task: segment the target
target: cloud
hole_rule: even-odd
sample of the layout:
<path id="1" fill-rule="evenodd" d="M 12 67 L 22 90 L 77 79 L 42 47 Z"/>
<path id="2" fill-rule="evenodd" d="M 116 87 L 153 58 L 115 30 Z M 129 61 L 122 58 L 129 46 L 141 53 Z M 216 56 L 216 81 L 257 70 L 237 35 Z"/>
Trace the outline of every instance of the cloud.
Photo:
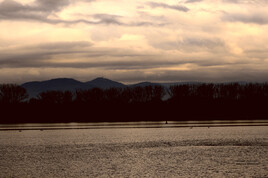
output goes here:
<path id="1" fill-rule="evenodd" d="M 70 4 L 69 0 L 59 0 L 55 1 L 51 0 L 37 0 L 33 3 L 29 5 L 25 5 L 13 0 L 4 0 L 0 5 L 0 19 L 9 20 L 32 20 L 44 22 L 52 22 L 50 23 L 54 22 L 48 18 L 49 15 L 60 10 L 64 7 L 69 5 Z"/>
<path id="2" fill-rule="evenodd" d="M 204 1 L 202 0 L 186 0 L 185 3 L 194 3 Z"/>
<path id="3" fill-rule="evenodd" d="M 62 50 L 67 51 L 71 49 L 81 49 L 92 46 L 93 44 L 89 42 L 85 41 L 80 41 L 76 42 L 61 42 L 45 43 L 37 45 L 36 46 L 35 48 L 45 50 L 56 51 L 60 50 L 60 51 Z"/>
<path id="4" fill-rule="evenodd" d="M 36 6 L 37 7 L 33 6 L 32 5 L 33 10 L 44 11 L 52 12 L 53 11 L 58 11 L 62 9 L 64 7 L 68 6 L 70 4 L 70 0 L 55 0 L 57 1 L 53 0 L 36 0 L 35 2 Z"/>
<path id="5" fill-rule="evenodd" d="M 268 74 L 267 70 L 253 70 L 249 67 L 250 68 L 243 68 L 246 70 L 239 70 L 239 67 L 235 68 L 199 68 L 191 70 L 157 70 L 148 72 L 146 71 L 130 71 L 120 75 L 120 73 L 115 73 L 110 76 L 117 80 L 121 81 L 125 81 L 133 83 L 143 81 L 160 82 L 158 81 L 165 82 L 177 82 L 182 81 L 187 82 L 191 81 L 206 82 L 235 82 L 242 81 L 259 82 L 263 82 L 268 81 Z"/>
<path id="6" fill-rule="evenodd" d="M 268 4 L 268 1 L 266 0 L 222 0 L 223 3 L 238 4 L 256 4 L 254 5 L 261 4 Z"/>
<path id="7" fill-rule="evenodd" d="M 102 0 L 78 0 L 0 0 L 0 81 L 25 81 L 35 79 L 44 79 L 62 77 L 83 78 L 87 80 L 93 77 L 102 76 L 121 81 L 168 81 L 189 80 L 212 81 L 245 80 L 264 80 L 268 65 L 267 51 L 268 47 L 266 43 L 268 39 L 266 32 L 268 28 L 267 0 L 181 0 L 177 2 L 149 0 L 144 1 L 136 0 L 131 1 L 121 0 L 108 1 Z"/>
<path id="8" fill-rule="evenodd" d="M 263 47 L 263 48 L 256 49 L 252 49 L 246 50 L 244 51 L 246 55 L 252 58 L 263 60 L 267 60 L 268 62 L 268 48 Z"/>
<path id="9" fill-rule="evenodd" d="M 79 41 L 75 42 L 67 42 L 45 43 L 37 45 L 14 49 L 10 51 L 0 51 L 0 68 L 27 68 L 31 67 L 38 68 L 48 67 L 59 68 L 101 68 L 107 70 L 136 70 L 172 67 L 187 64 L 199 66 L 214 66 L 228 64 L 224 61 L 195 60 L 181 56 L 181 59 L 169 59 L 163 55 L 159 56 L 159 54 L 143 52 L 139 52 L 129 49 L 128 50 L 113 48 L 104 48 L 96 47 L 91 43 L 84 41 Z M 18 51 L 15 54 L 14 51 Z"/>
<path id="10" fill-rule="evenodd" d="M 40 80 L 45 80 L 53 78 L 62 77 L 74 78 L 83 81 L 87 81 L 95 78 L 101 76 L 125 83 L 134 83 L 143 81 L 160 82 L 176 82 L 183 81 L 187 82 L 191 81 L 206 82 L 228 82 L 232 81 L 235 82 L 240 81 L 263 82 L 268 81 L 268 74 L 267 70 L 255 70 L 249 66 L 242 68 L 245 70 L 241 70 L 241 65 L 236 67 L 232 67 L 220 68 L 214 67 L 198 68 L 190 70 L 171 70 L 159 69 L 151 70 L 153 69 L 121 70 L 106 70 L 90 68 L 90 70 L 87 68 L 79 68 L 79 71 L 75 68 L 59 68 L 49 67 L 37 69 L 35 68 L 5 68 L 0 70 L 0 80 L 7 82 L 18 82 L 23 83 L 27 81 Z"/>
<path id="11" fill-rule="evenodd" d="M 49 61 L 54 57 L 58 55 L 65 55 L 66 57 L 71 54 L 73 55 L 76 54 L 85 52 L 88 47 L 92 46 L 92 43 L 82 41 L 78 42 L 69 42 L 45 43 L 37 45 L 31 46 L 27 46 L 20 48 L 15 48 L 8 50 L 0 51 L 0 68 L 11 67 L 26 67 L 33 66 L 40 67 L 45 64 L 50 62 Z"/>
<path id="12" fill-rule="evenodd" d="M 162 8 L 175 10 L 185 12 L 189 11 L 189 9 L 187 7 L 179 5 L 170 5 L 163 3 L 151 2 L 149 2 L 146 4 L 152 8 Z"/>
<path id="13" fill-rule="evenodd" d="M 222 0 L 223 3 L 232 3 L 237 4 L 246 2 L 244 0 L 240 1 L 242 0 Z"/>
<path id="14" fill-rule="evenodd" d="M 59 77 L 72 77 L 88 79 L 96 77 L 100 75 L 119 81 L 133 82 L 146 81 L 184 81 L 200 81 L 211 82 L 216 81 L 220 82 L 227 81 L 267 81 L 267 70 L 262 62 L 256 63 L 254 68 L 247 60 L 234 62 L 218 57 L 218 59 L 213 59 L 213 56 L 210 57 L 202 56 L 197 57 L 182 55 L 175 58 L 166 56 L 165 53 L 160 55 L 156 53 L 140 52 L 134 50 L 128 49 L 107 48 L 95 47 L 92 43 L 84 41 L 79 41 L 75 42 L 62 42 L 46 43 L 8 50 L 0 51 L 0 75 L 4 71 L 12 71 L 24 76 L 24 82 L 26 78 L 31 81 L 35 76 L 37 80 Z M 202 44 L 210 46 L 216 43 L 222 44 L 216 40 L 201 40 L 187 39 L 185 43 L 198 45 Z M 259 53 L 259 51 L 248 51 L 248 53 Z M 27 70 L 32 72 L 28 74 Z"/>
<path id="15" fill-rule="evenodd" d="M 256 11 L 255 13 L 251 14 L 253 13 L 247 14 L 237 14 L 225 13 L 222 18 L 225 21 L 235 22 L 250 23 L 262 25 L 264 25 L 268 24 L 268 17 L 263 14 L 258 14 Z"/>
<path id="16" fill-rule="evenodd" d="M 128 27 L 135 26 L 163 26 L 167 24 L 165 23 L 156 23 L 149 21 L 131 21 L 127 23 L 121 21 L 119 20 L 125 17 L 111 14 L 107 14 L 101 13 L 103 14 L 93 14 L 92 17 L 98 21 L 91 22 L 87 22 L 93 24 L 110 24 L 122 26 L 130 26 Z"/>
<path id="17" fill-rule="evenodd" d="M 184 39 L 175 41 L 174 40 L 168 41 L 155 42 L 151 42 L 151 45 L 156 48 L 167 50 L 178 50 L 190 52 L 203 51 L 209 51 L 216 52 L 218 48 L 219 49 L 225 50 L 226 46 L 224 41 L 218 38 L 203 38 L 185 37 Z"/>
<path id="18" fill-rule="evenodd" d="M 214 48 L 219 46 L 222 47 L 224 46 L 224 42 L 223 41 L 219 39 L 215 39 L 211 38 L 212 39 L 206 38 L 187 38 L 183 40 L 180 44 L 180 46 L 191 46 L 196 47 L 205 48 L 209 49 Z"/>
<path id="19" fill-rule="evenodd" d="M 130 26 L 128 27 L 139 26 L 162 26 L 166 23 L 157 23 L 146 21 L 134 21 L 126 23 L 120 21 L 119 18 L 123 18 L 120 16 L 109 14 L 97 14 L 90 16 L 96 20 L 89 20 L 82 18 L 77 19 L 73 20 L 64 20 L 57 17 L 55 13 L 61 10 L 65 7 L 71 4 L 71 0 L 37 0 L 32 4 L 28 5 L 24 5 L 15 1 L 11 0 L 4 0 L 0 5 L 0 20 L 10 20 L 29 21 L 33 21 L 52 24 L 61 24 L 70 25 L 74 24 L 83 23 L 91 25 L 98 25 L 100 24 L 109 25 Z M 50 18 L 51 15 L 53 15 L 57 18 Z M 85 2 L 92 2 L 90 0 Z"/>
<path id="20" fill-rule="evenodd" d="M 13 0 L 4 0 L 4 1 L 0 3 L 0 11 L 2 15 L 11 15 L 13 14 L 15 16 L 21 14 L 19 15 L 30 13 L 30 14 L 43 15 L 47 15 L 50 13 L 54 12 L 59 11 L 70 4 L 70 1 L 68 0 L 59 0 L 55 1 L 51 0 L 37 0 L 30 4 L 25 5 Z"/>
<path id="21" fill-rule="evenodd" d="M 106 20 L 100 20 L 99 22 L 95 22 L 82 19 L 74 20 L 64 20 L 56 18 L 52 19 L 48 17 L 55 12 L 59 11 L 70 4 L 70 0 L 37 0 L 33 3 L 29 5 L 24 5 L 15 1 L 11 0 L 4 0 L 0 5 L 0 19 L 9 20 L 28 20 L 41 22 L 53 24 L 63 23 L 68 24 L 82 23 L 93 24 L 108 23 L 113 23 Z M 114 23 L 118 23 L 116 22 L 112 22 Z"/>

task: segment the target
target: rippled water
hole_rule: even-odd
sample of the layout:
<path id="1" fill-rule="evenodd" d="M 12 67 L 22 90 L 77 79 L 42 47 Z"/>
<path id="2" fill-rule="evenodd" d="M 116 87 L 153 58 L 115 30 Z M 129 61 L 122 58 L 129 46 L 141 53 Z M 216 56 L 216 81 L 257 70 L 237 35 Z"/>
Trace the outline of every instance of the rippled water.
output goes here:
<path id="1" fill-rule="evenodd" d="M 238 126 L 236 127 L 196 127 L 174 128 L 105 128 L 99 129 L 27 130 L 0 131 L 0 177 L 113 177 L 226 177 L 268 177 L 268 126 Z"/>

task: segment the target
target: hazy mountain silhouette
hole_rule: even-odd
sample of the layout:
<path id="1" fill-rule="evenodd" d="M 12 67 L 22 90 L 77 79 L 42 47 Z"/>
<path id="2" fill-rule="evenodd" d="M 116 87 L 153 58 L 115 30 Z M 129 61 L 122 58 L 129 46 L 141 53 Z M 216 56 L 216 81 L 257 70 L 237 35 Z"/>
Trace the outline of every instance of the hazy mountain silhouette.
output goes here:
<path id="1" fill-rule="evenodd" d="M 127 87 L 124 84 L 107 79 L 103 78 L 97 78 L 91 81 L 85 82 L 81 82 L 73 79 L 67 78 L 59 78 L 57 79 L 51 79 L 51 80 L 36 82 L 38 81 L 24 83 L 21 86 L 26 89 L 30 97 L 36 97 L 39 93 L 47 91 L 74 91 L 78 89 L 86 90 L 87 89 L 98 88 L 105 89 L 112 88 Z"/>
<path id="2" fill-rule="evenodd" d="M 128 86 L 130 87 L 140 87 L 153 86 L 162 86 L 162 84 L 160 83 L 144 82 L 139 83 L 130 85 Z"/>
<path id="3" fill-rule="evenodd" d="M 203 82 L 174 82 L 170 83 L 161 83 L 161 84 L 163 87 L 168 88 L 171 86 L 184 85 L 196 85 L 203 84 Z"/>
<path id="4" fill-rule="evenodd" d="M 113 81 L 102 77 L 98 77 L 100 78 L 97 78 L 91 81 L 85 83 L 85 85 L 90 86 L 90 87 L 93 86 L 97 88 L 105 89 L 112 88 L 122 88 L 127 86 L 123 84 L 115 81 Z"/>
<path id="5" fill-rule="evenodd" d="M 39 81 L 41 82 L 36 81 L 32 82 L 28 82 L 21 85 L 22 87 L 26 89 L 30 97 L 32 97 L 36 96 L 40 93 L 42 92 L 55 90 L 62 91 L 66 91 L 68 90 L 73 91 L 77 89 L 84 89 L 84 87 L 83 83 L 73 79 L 65 78 L 59 78 L 57 79 L 53 79 L 45 81 Z"/>
<path id="6" fill-rule="evenodd" d="M 53 79 L 45 81 L 40 81 L 28 82 L 21 85 L 22 87 L 26 89 L 28 93 L 30 98 L 32 97 L 36 97 L 39 93 L 47 91 L 74 91 L 78 89 L 87 90 L 87 89 L 98 88 L 102 89 L 117 88 L 131 87 L 132 88 L 138 87 L 155 86 L 162 86 L 166 89 L 167 89 L 171 86 L 180 85 L 198 84 L 202 84 L 202 82 L 185 82 L 163 83 L 142 82 L 135 84 L 127 85 L 108 79 L 101 77 L 100 77 L 93 80 L 86 82 L 82 82 L 69 78 L 61 78 Z M 244 84 L 246 83 L 244 82 L 240 82 Z"/>

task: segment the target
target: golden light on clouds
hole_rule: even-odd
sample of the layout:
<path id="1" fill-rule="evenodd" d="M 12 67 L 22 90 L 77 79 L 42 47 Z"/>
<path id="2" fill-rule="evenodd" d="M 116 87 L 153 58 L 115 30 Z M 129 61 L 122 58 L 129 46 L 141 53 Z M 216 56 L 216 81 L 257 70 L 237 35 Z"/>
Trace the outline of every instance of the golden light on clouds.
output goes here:
<path id="1" fill-rule="evenodd" d="M 20 83 L 32 80 L 42 80 L 60 77 L 68 77 L 84 81 L 90 80 L 96 77 L 101 76 L 127 83 L 131 83 L 145 80 L 154 82 L 161 81 L 203 81 L 208 82 L 237 81 L 268 81 L 268 37 L 267 33 L 268 27 L 268 1 L 264 0 L 245 1 L 241 0 L 170 0 L 166 1 L 154 0 L 118 0 L 114 1 L 104 0 L 59 0 L 55 1 L 47 0 L 0 0 L 0 83 L 7 82 L 15 82 Z"/>

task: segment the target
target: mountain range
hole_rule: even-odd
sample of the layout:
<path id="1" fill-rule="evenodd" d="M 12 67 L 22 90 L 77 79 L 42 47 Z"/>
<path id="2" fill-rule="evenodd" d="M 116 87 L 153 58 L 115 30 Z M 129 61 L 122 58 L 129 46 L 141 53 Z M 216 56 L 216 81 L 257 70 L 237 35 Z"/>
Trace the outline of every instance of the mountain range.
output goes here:
<path id="1" fill-rule="evenodd" d="M 135 84 L 130 85 L 126 85 L 122 83 L 110 80 L 105 78 L 100 77 L 93 80 L 86 82 L 82 82 L 69 78 L 60 78 L 43 81 L 38 81 L 23 83 L 21 86 L 26 89 L 30 97 L 35 97 L 40 93 L 42 92 L 55 90 L 60 91 L 74 91 L 78 89 L 87 90 L 85 89 L 99 88 L 103 89 L 114 88 L 135 87 L 155 86 L 158 85 L 165 87 L 169 87 L 171 85 L 175 85 L 180 83 L 159 83 L 143 82 Z"/>
<path id="2" fill-rule="evenodd" d="M 168 88 L 173 85 L 190 84 L 199 84 L 202 82 L 186 82 L 164 83 L 159 83 L 143 82 L 135 84 L 128 85 L 108 79 L 100 77 L 93 80 L 86 82 L 81 82 L 74 79 L 68 78 L 60 78 L 43 81 L 39 81 L 29 82 L 22 84 L 21 86 L 26 89 L 30 97 L 34 97 L 38 96 L 38 94 L 42 92 L 55 90 L 60 91 L 74 91 L 78 89 L 86 90 L 87 89 L 98 88 L 105 89 L 114 88 L 135 87 L 155 86 L 159 85 L 162 86 L 167 89 Z"/>

